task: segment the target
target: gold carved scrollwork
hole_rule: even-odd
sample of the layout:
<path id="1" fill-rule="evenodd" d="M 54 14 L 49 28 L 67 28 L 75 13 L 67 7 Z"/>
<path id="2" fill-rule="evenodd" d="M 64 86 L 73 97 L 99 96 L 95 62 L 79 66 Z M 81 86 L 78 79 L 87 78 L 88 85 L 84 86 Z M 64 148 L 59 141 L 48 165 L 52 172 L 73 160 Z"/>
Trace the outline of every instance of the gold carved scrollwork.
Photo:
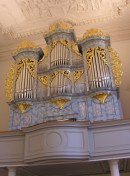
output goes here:
<path id="1" fill-rule="evenodd" d="M 35 67 L 36 63 L 35 59 L 33 59 L 27 58 L 26 61 L 27 68 L 31 75 L 31 76 L 35 77 Z"/>
<path id="2" fill-rule="evenodd" d="M 97 99 L 100 103 L 104 104 L 102 103 L 105 103 L 105 99 L 106 100 L 108 96 L 111 96 L 111 93 L 103 92 L 99 92 L 94 94 L 90 97 Z"/>
<path id="3" fill-rule="evenodd" d="M 58 42 L 59 42 L 68 48 L 69 48 L 69 42 L 67 40 L 63 39 L 57 39 L 55 40 L 50 44 L 51 50 L 55 47 Z"/>
<path id="4" fill-rule="evenodd" d="M 101 47 L 91 47 L 93 48 L 88 48 L 86 51 L 86 59 L 87 69 L 89 69 L 91 65 L 93 58 L 94 60 L 95 55 L 97 55 L 99 59 L 101 59 L 104 63 L 104 64 L 108 65 L 108 61 L 106 55 L 106 49 Z"/>
<path id="5" fill-rule="evenodd" d="M 71 43 L 71 45 L 72 51 L 77 55 L 81 57 L 82 57 L 82 56 L 81 52 L 80 54 L 77 48 L 76 44 L 73 40 Z"/>
<path id="6" fill-rule="evenodd" d="M 58 73 L 58 71 L 54 71 L 54 72 L 50 74 L 50 80 L 52 83 L 52 81 L 56 76 Z"/>
<path id="7" fill-rule="evenodd" d="M 114 50 L 113 48 L 109 47 L 108 49 L 110 53 L 111 64 L 112 66 L 112 71 L 114 78 L 114 80 L 116 87 L 119 87 L 121 83 L 122 75 L 122 71 L 121 67 L 122 65 L 120 59 L 119 61 L 119 56 L 118 55 Z"/>
<path id="8" fill-rule="evenodd" d="M 48 79 L 47 75 L 40 75 L 42 76 L 38 76 L 38 79 L 45 85 L 49 84 L 48 83 Z"/>
<path id="9" fill-rule="evenodd" d="M 66 103 L 70 101 L 70 99 L 68 98 L 58 98 L 51 101 L 51 102 L 59 107 L 59 109 L 62 109 Z"/>
<path id="10" fill-rule="evenodd" d="M 67 76 L 68 79 L 70 79 L 70 71 L 66 70 L 60 70 L 59 72 L 65 76 Z"/>
<path id="11" fill-rule="evenodd" d="M 59 72 L 60 73 L 64 75 L 65 77 L 66 75 L 69 80 L 70 78 L 70 71 L 66 70 L 58 70 L 54 71 L 54 72 L 50 74 L 50 79 L 51 83 L 52 81 L 56 76 Z"/>
<path id="12" fill-rule="evenodd" d="M 74 80 L 75 81 L 76 81 L 80 78 L 83 73 L 83 70 L 77 70 L 73 72 Z"/>
<path id="13" fill-rule="evenodd" d="M 49 48 L 47 45 L 43 50 L 44 54 L 44 55 L 40 61 L 37 63 L 39 64 L 48 56 Z"/>
<path id="14" fill-rule="evenodd" d="M 24 65 L 25 64 L 28 70 L 31 75 L 31 76 L 35 77 L 35 67 L 36 63 L 35 59 L 29 58 L 24 58 L 26 59 L 22 59 L 17 65 L 16 79 L 17 80 L 21 72 Z"/>
<path id="15" fill-rule="evenodd" d="M 86 61 L 87 69 L 89 69 L 91 65 L 92 60 L 94 55 L 94 48 L 88 48 L 86 51 Z"/>
<path id="16" fill-rule="evenodd" d="M 11 101 L 13 98 L 13 94 L 14 82 L 15 70 L 15 66 L 17 65 L 13 64 L 9 70 L 9 71 L 5 80 L 5 92 L 7 100 L 7 101 Z"/>
<path id="17" fill-rule="evenodd" d="M 103 59 L 104 64 L 108 65 L 108 61 L 106 57 L 106 49 L 104 48 L 99 47 L 95 47 L 95 50 L 98 56 L 102 61 Z"/>
<path id="18" fill-rule="evenodd" d="M 16 80 L 17 80 L 23 68 L 24 64 L 25 63 L 21 60 L 17 65 L 17 67 Z"/>

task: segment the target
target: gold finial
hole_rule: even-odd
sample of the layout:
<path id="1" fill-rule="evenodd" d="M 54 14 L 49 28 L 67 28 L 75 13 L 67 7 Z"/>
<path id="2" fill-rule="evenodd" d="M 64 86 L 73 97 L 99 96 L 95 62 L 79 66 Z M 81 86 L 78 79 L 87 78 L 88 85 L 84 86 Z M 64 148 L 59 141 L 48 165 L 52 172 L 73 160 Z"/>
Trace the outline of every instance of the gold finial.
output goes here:
<path id="1" fill-rule="evenodd" d="M 44 33 L 45 35 L 53 31 L 57 31 L 57 30 L 61 29 L 65 30 L 72 29 L 72 24 L 68 23 L 70 22 L 61 21 L 59 22 L 55 22 L 51 25 L 50 26 L 48 30 Z"/>
<path id="2" fill-rule="evenodd" d="M 24 113 L 27 108 L 31 106 L 31 104 L 29 103 L 19 103 L 14 106 L 18 109 L 20 109 L 18 110 L 22 113 Z"/>
<path id="3" fill-rule="evenodd" d="M 96 93 L 90 97 L 97 99 L 100 103 L 102 103 L 103 104 L 109 95 L 110 97 L 111 95 L 111 93 L 103 92 L 100 92 Z"/>
<path id="4" fill-rule="evenodd" d="M 96 35 L 103 36 L 110 36 L 108 34 L 103 32 L 99 29 L 95 28 L 92 28 L 88 30 L 83 34 L 83 37 L 79 40 L 82 40 L 91 36 L 98 36 Z"/>
<path id="5" fill-rule="evenodd" d="M 38 46 L 37 46 L 32 42 L 28 40 L 24 40 L 26 41 L 22 41 L 18 46 L 16 50 L 17 51 L 21 50 L 19 49 L 28 48 L 38 48 Z"/>
<path id="6" fill-rule="evenodd" d="M 66 103 L 70 101 L 70 99 L 68 98 L 58 98 L 51 101 L 51 102 L 59 107 L 59 109 L 62 109 Z"/>

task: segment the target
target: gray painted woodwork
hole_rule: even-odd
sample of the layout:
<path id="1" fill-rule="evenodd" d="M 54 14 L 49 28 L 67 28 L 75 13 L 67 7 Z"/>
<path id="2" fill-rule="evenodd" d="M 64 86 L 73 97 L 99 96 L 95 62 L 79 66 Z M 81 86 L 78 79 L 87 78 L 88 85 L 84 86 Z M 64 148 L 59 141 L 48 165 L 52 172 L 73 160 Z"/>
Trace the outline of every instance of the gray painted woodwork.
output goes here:
<path id="1" fill-rule="evenodd" d="M 114 158 L 126 158 L 130 157 L 130 120 L 121 119 L 123 120 L 115 120 L 111 121 L 90 123 L 89 121 L 70 121 L 58 122 L 58 121 L 40 124 L 29 127 L 24 128 L 20 131 L 4 132 L 0 133 L 0 159 L 1 167 L 6 166 L 17 165 L 21 165 L 26 166 L 27 164 L 31 165 L 35 164 L 36 166 L 39 162 L 50 163 L 58 163 L 72 161 L 91 161 L 108 160 Z"/>

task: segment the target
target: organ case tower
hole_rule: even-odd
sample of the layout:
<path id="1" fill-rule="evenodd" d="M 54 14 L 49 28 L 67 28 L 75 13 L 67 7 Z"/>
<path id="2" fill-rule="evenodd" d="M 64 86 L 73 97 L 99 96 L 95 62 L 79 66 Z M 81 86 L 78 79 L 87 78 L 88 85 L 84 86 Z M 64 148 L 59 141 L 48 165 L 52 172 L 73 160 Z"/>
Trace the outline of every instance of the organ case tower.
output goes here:
<path id="1" fill-rule="evenodd" d="M 113 119 L 120 119 L 122 115 L 121 112 L 119 98 L 119 87 L 121 83 L 121 78 L 122 74 L 121 67 L 121 63 L 116 52 L 110 47 L 110 36 L 97 29 L 89 29 L 78 42 L 71 24 L 64 22 L 59 22 L 51 25 L 49 29 L 44 35 L 45 40 L 47 45 L 43 50 L 30 41 L 23 41 L 18 47 L 13 56 L 15 62 L 9 70 L 5 83 L 6 96 L 10 107 L 10 129 L 19 129 L 22 127 L 28 126 L 39 123 L 50 121 L 68 120 L 69 119 L 87 121 L 85 120 L 94 121 L 103 121 Z"/>

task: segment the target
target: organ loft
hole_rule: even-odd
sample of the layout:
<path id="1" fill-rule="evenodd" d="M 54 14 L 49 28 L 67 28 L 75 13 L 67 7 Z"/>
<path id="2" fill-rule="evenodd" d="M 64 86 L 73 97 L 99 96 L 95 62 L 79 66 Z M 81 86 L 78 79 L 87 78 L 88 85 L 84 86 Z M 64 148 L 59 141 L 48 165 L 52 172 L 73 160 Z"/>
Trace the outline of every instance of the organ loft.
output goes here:
<path id="1" fill-rule="evenodd" d="M 5 88 L 7 100 L 10 107 L 10 116 L 9 129 L 14 130 L 40 123 L 51 121 L 64 121 L 68 120 L 81 121 L 91 121 L 89 122 L 119 119 L 122 117 L 119 98 L 119 87 L 121 83 L 121 78 L 122 74 L 121 67 L 121 63 L 117 54 L 111 47 L 110 40 L 110 36 L 97 29 L 91 29 L 86 31 L 81 39 L 77 40 L 74 31 L 69 23 L 63 22 L 59 22 L 51 25 L 47 32 L 45 32 L 44 37 L 46 42 L 46 46 L 43 50 L 32 42 L 28 41 L 22 41 L 13 54 L 14 62 L 9 71 L 5 83 Z"/>

